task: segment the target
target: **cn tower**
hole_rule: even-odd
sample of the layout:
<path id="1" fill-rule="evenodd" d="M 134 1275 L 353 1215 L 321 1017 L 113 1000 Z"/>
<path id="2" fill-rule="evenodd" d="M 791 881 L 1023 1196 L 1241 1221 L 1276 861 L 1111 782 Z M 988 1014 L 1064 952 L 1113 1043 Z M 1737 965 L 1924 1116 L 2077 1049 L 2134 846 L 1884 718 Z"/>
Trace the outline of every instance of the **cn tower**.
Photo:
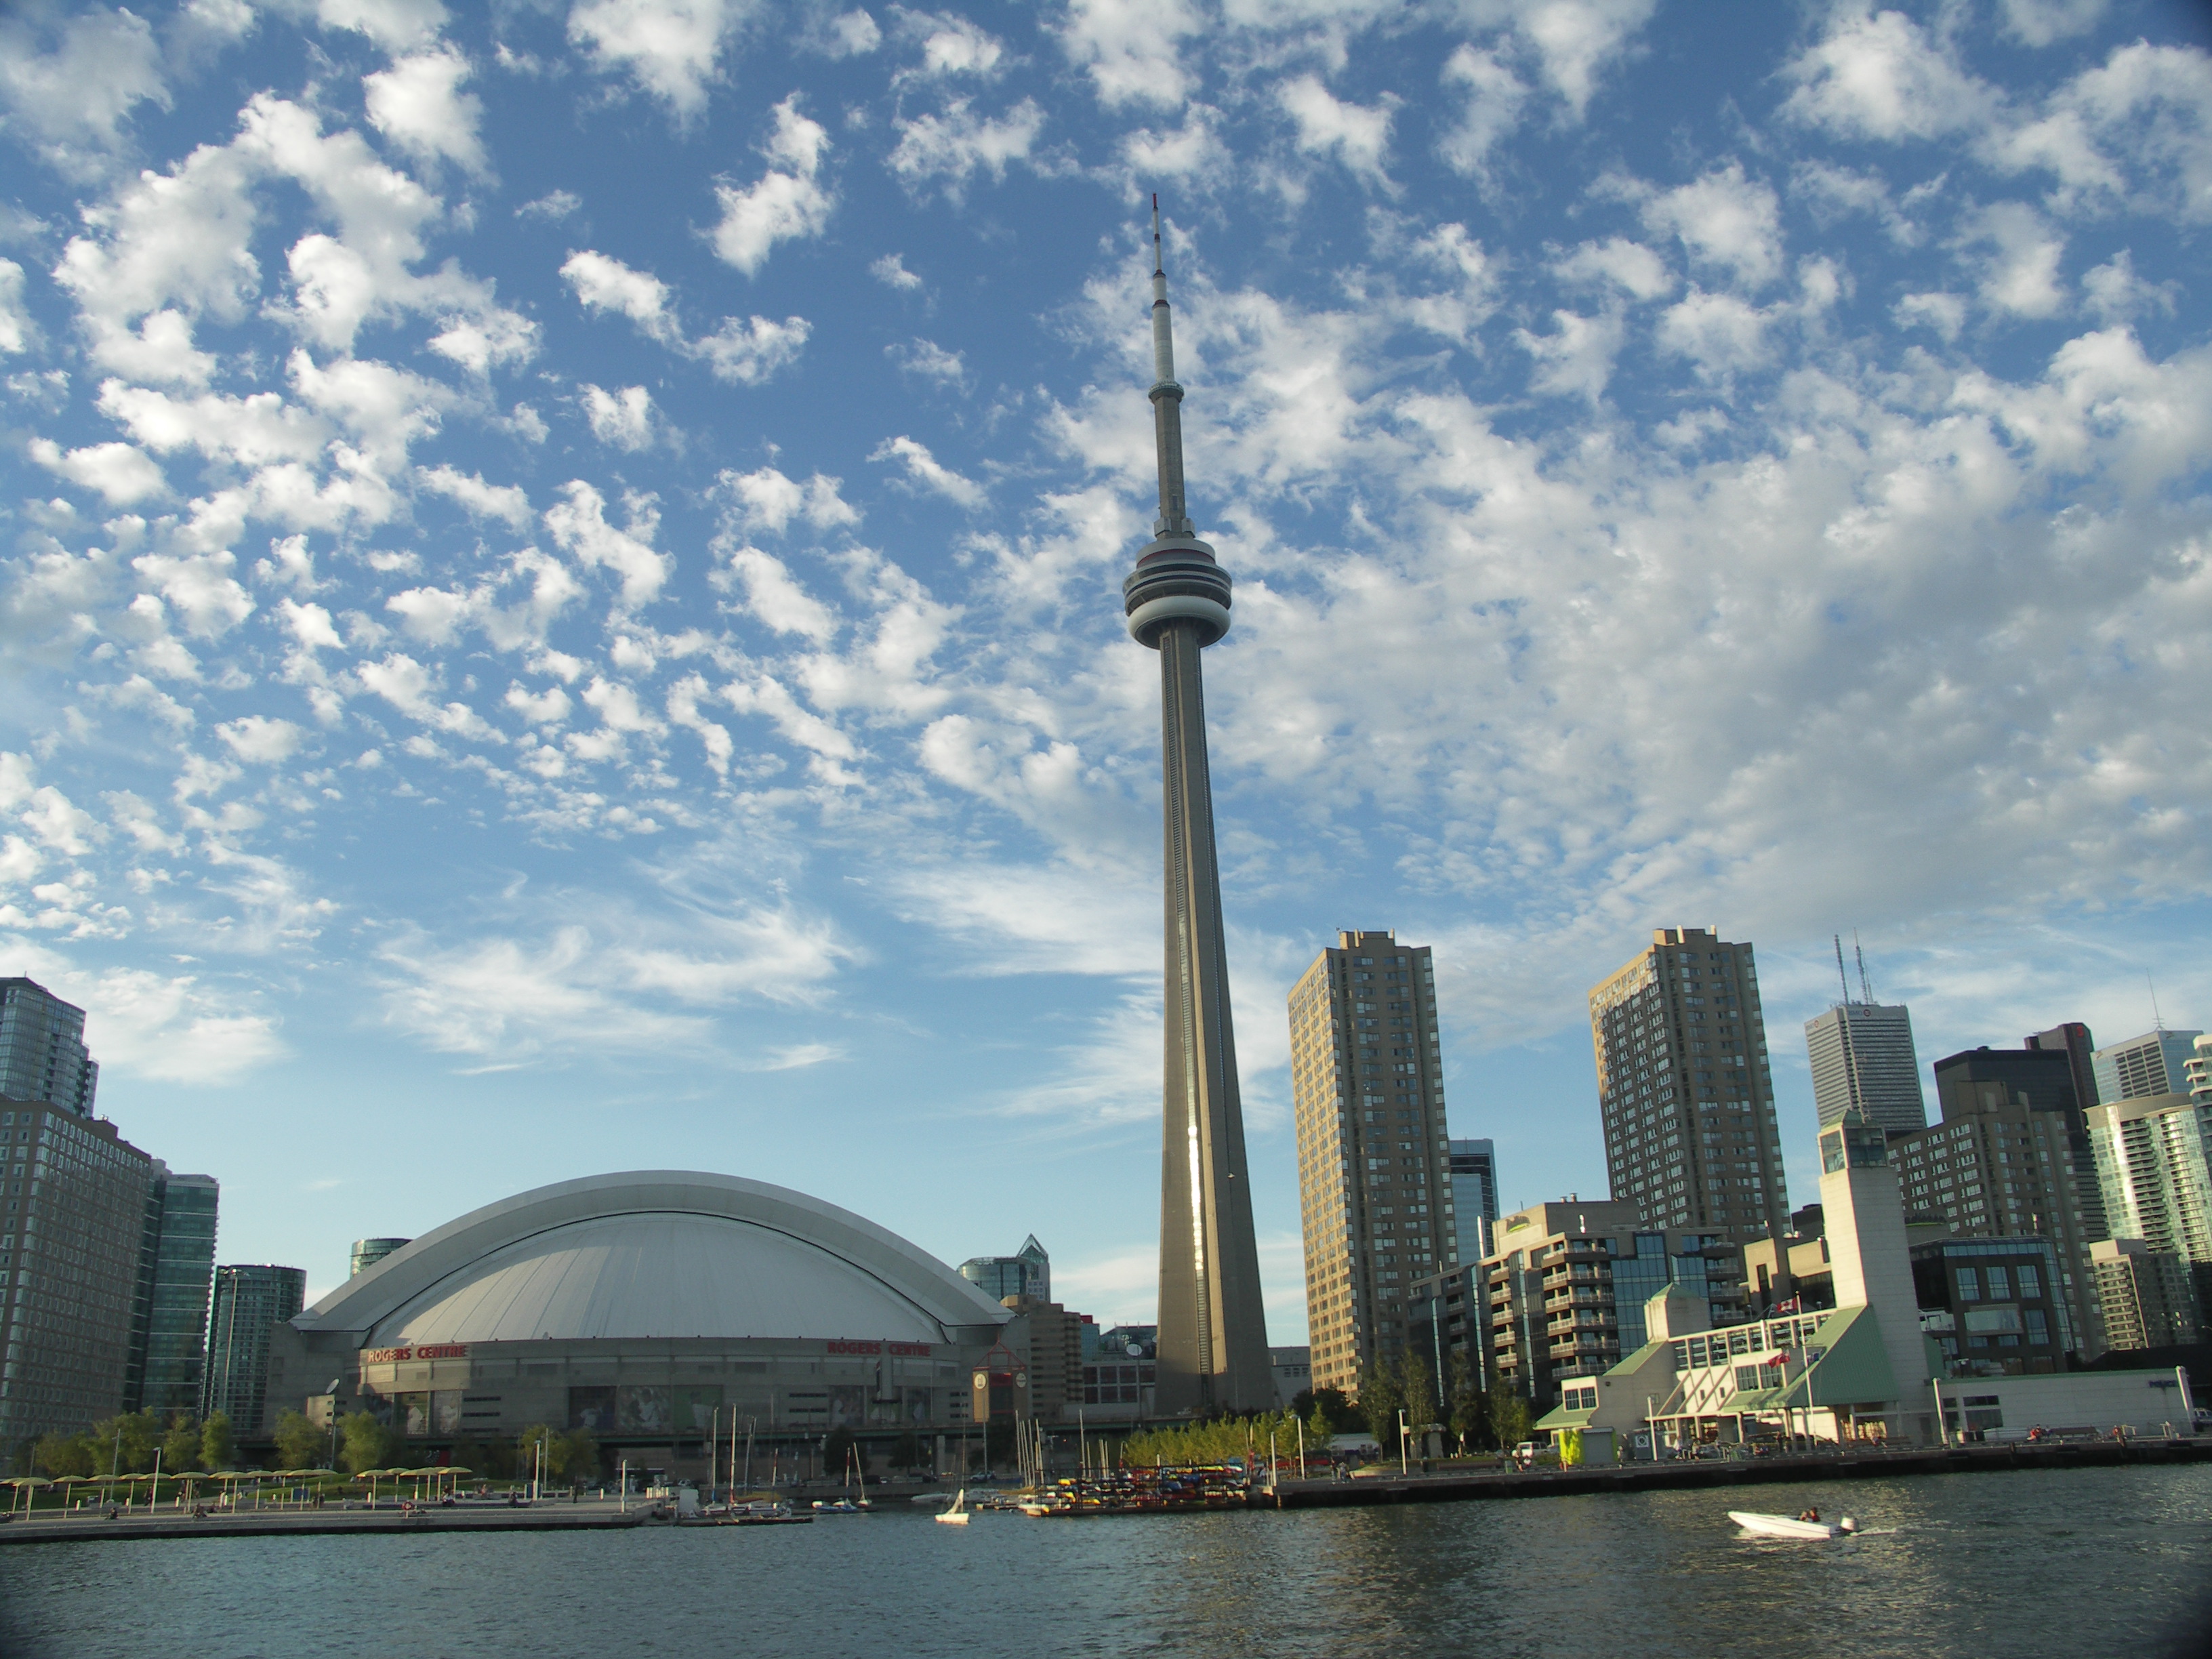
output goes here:
<path id="1" fill-rule="evenodd" d="M 1162 680 L 1165 896 L 1163 1154 L 1156 1408 L 1164 1416 L 1273 1409 L 1276 1399 L 1259 1279 L 1232 1025 L 1207 757 L 1200 653 L 1229 629 L 1231 581 L 1208 544 L 1196 538 L 1186 507 L 1180 410 L 1184 391 L 1176 381 L 1156 195 L 1152 204 L 1155 258 L 1152 319 L 1156 380 L 1150 390 L 1157 436 L 1159 511 L 1154 532 L 1122 586 L 1127 629 L 1136 641 L 1159 653 Z"/>

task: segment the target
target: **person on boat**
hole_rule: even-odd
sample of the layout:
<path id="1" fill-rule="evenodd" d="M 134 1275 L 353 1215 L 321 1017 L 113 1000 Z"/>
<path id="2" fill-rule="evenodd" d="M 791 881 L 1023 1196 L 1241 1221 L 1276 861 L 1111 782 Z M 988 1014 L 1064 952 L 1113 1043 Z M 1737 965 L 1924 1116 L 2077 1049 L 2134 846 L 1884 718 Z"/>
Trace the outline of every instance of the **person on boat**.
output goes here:
<path id="1" fill-rule="evenodd" d="M 1817 1508 L 1808 1506 L 1797 1518 L 1801 1522 L 1819 1523 L 1820 1519 Z"/>

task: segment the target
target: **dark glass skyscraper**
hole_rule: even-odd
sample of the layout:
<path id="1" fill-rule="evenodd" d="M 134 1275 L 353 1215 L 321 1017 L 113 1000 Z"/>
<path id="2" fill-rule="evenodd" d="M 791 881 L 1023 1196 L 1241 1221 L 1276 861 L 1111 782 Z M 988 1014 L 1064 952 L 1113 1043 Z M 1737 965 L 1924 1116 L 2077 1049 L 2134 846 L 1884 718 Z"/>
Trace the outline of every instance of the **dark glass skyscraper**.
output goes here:
<path id="1" fill-rule="evenodd" d="M 157 1162 L 146 1205 L 125 1393 L 126 1408 L 149 1410 L 161 1416 L 199 1411 L 203 1392 L 206 1335 L 218 1220 L 219 1182 L 209 1175 L 175 1175 Z"/>
<path id="2" fill-rule="evenodd" d="M 208 1358 L 202 1415 L 225 1413 L 235 1434 L 253 1435 L 267 1431 L 271 1425 L 264 1424 L 265 1376 L 272 1326 L 299 1314 L 304 1306 L 305 1272 L 299 1268 L 266 1265 L 227 1265 L 216 1269 L 212 1316 L 209 1323 Z"/>
<path id="3" fill-rule="evenodd" d="M 1129 633 L 1159 654 L 1162 677 L 1165 891 L 1164 1139 L 1157 1407 L 1161 1414 L 1271 1409 L 1276 1401 L 1257 1263 L 1229 992 L 1205 723 L 1200 653 L 1229 631 L 1231 582 L 1208 544 L 1196 538 L 1185 502 L 1180 410 L 1183 392 L 1174 378 L 1171 328 L 1155 198 L 1152 325 L 1156 379 L 1148 394 L 1155 412 L 1159 508 L 1155 531 L 1122 587 Z"/>

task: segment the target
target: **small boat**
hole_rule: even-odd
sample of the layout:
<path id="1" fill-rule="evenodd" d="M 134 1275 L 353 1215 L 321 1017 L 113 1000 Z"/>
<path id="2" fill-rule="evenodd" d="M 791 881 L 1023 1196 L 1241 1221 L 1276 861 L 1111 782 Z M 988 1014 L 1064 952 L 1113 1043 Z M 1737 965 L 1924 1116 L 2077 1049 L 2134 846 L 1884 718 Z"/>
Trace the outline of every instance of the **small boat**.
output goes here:
<path id="1" fill-rule="evenodd" d="M 841 1499 L 830 1501 L 816 1500 L 811 1506 L 814 1512 L 822 1515 L 861 1514 L 866 1512 L 866 1506 L 852 1499 Z"/>
<path id="2" fill-rule="evenodd" d="M 933 1518 L 939 1523 L 964 1526 L 969 1524 L 970 1514 L 965 1505 L 965 1491 L 963 1487 L 957 1492 L 951 1505 Z"/>
<path id="3" fill-rule="evenodd" d="M 1804 1541 L 1826 1541 L 1854 1534 L 1859 1529 L 1855 1518 L 1846 1516 L 1835 1524 L 1756 1512 L 1730 1511 L 1728 1517 L 1747 1533 Z"/>

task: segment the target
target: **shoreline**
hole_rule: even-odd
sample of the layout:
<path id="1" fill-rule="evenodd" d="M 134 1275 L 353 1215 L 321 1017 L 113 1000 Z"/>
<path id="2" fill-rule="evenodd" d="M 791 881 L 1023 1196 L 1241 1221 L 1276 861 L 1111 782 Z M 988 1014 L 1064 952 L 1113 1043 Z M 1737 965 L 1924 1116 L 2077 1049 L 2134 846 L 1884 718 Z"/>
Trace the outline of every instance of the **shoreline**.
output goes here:
<path id="1" fill-rule="evenodd" d="M 2039 1469 L 2212 1465 L 2212 1437 L 2129 1443 L 2081 1443 L 2033 1447 L 2022 1443 L 1910 1451 L 1627 1465 L 1566 1470 L 1368 1477 L 1340 1481 L 1300 1481 L 1255 1491 L 1233 1509 L 1273 1512 L 1673 1490 L 1705 1490 L 1798 1482 L 1877 1479 Z M 108 1520 L 94 1513 L 36 1520 L 26 1516 L 0 1525 L 0 1547 L 175 1539 L 517 1532 L 625 1532 L 645 1527 L 683 1527 L 673 1517 L 654 1515 L 650 1505 L 621 1511 L 611 1499 L 577 1505 L 424 1510 L 405 1517 L 394 1510 L 251 1512 L 197 1518 L 179 1513 Z M 1105 1519 L 1127 1512 L 1079 1512 L 1049 1518 Z"/>

